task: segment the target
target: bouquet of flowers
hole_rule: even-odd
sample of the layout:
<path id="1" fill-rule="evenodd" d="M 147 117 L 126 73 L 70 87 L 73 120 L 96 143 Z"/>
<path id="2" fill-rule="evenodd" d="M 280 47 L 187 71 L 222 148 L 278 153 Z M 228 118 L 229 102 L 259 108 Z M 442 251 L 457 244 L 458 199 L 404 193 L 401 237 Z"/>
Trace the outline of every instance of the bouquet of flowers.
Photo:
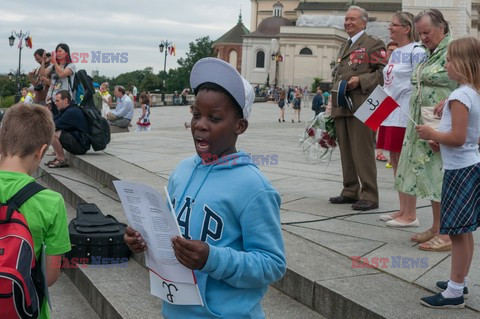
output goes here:
<path id="1" fill-rule="evenodd" d="M 306 128 L 302 135 L 301 135 L 299 144 L 302 150 L 306 155 L 309 160 L 318 161 L 328 158 L 330 161 L 334 148 L 337 147 L 334 121 L 332 117 L 324 112 L 322 112 L 307 122 Z"/>

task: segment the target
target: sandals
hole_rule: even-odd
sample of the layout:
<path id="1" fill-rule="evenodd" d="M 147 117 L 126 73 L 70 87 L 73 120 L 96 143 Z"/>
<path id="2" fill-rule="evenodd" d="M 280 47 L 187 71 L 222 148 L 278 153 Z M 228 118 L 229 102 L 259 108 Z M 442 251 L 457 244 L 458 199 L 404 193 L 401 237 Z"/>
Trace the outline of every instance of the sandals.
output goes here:
<path id="1" fill-rule="evenodd" d="M 430 230 L 426 230 L 426 231 L 419 233 L 417 233 L 411 236 L 410 240 L 414 242 L 420 243 L 424 243 L 430 240 L 435 237 L 435 234 Z"/>
<path id="2" fill-rule="evenodd" d="M 55 162 L 56 160 L 57 162 L 57 158 L 52 159 L 54 160 L 50 160 L 44 163 L 44 165 L 48 166 L 49 165 Z"/>
<path id="3" fill-rule="evenodd" d="M 68 162 L 65 160 L 59 160 L 57 159 L 47 165 L 50 168 L 62 168 L 69 167 Z"/>
<path id="4" fill-rule="evenodd" d="M 383 162 L 387 162 L 388 160 L 383 154 L 379 154 L 376 156 L 376 160 L 379 161 Z"/>
<path id="5" fill-rule="evenodd" d="M 435 236 L 430 240 L 426 242 L 419 245 L 418 248 L 421 250 L 427 251 L 438 252 L 450 251 L 452 247 L 452 246 L 451 242 L 447 242 L 443 240 L 438 236 Z"/>

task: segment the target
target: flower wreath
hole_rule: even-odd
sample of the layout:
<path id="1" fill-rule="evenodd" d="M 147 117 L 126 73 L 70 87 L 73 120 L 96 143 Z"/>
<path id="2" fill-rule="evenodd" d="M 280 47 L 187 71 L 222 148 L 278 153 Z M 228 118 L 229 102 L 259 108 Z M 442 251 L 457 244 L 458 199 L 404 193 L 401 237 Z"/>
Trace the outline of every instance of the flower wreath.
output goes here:
<path id="1" fill-rule="evenodd" d="M 324 112 L 322 112 L 307 122 L 306 128 L 300 138 L 299 145 L 304 153 L 305 153 L 308 159 L 315 161 L 319 161 L 327 157 L 331 159 L 332 154 L 337 145 L 334 121 L 332 117 Z"/>

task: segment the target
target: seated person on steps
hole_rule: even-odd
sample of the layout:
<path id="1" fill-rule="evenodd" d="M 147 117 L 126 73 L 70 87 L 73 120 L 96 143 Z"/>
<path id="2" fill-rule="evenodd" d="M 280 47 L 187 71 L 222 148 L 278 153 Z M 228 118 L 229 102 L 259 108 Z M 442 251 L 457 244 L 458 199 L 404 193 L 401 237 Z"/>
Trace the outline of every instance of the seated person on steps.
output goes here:
<path id="1" fill-rule="evenodd" d="M 81 109 L 71 102 L 71 96 L 69 92 L 65 90 L 61 90 L 55 96 L 55 103 L 60 113 L 54 117 L 55 129 L 55 134 L 52 143 L 56 156 L 56 158 L 45 163 L 48 167 L 53 168 L 68 167 L 67 161 L 65 160 L 64 149 L 72 154 L 79 155 L 85 154 L 90 148 L 90 140 L 87 135 L 88 131 L 88 123 Z"/>
<path id="2" fill-rule="evenodd" d="M 117 98 L 117 105 L 114 111 L 107 113 L 107 119 L 111 125 L 118 126 L 123 128 L 127 128 L 130 124 L 134 112 L 134 108 L 132 100 L 126 93 L 124 86 L 116 86 L 114 92 L 115 97 Z"/>

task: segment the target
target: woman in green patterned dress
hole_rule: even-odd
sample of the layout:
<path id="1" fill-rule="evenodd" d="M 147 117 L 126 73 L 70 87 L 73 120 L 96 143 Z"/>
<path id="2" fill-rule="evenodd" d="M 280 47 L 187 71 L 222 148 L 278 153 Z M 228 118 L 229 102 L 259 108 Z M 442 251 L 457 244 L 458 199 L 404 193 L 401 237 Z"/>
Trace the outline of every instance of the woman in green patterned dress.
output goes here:
<path id="1" fill-rule="evenodd" d="M 415 125 L 410 121 L 407 128 L 399 161 L 398 173 L 395 182 L 395 186 L 398 191 L 420 198 L 428 199 L 432 202 L 433 218 L 433 226 L 425 232 L 415 234 L 411 237 L 412 241 L 422 243 L 419 248 L 423 250 L 436 251 L 446 251 L 451 249 L 451 243 L 448 236 L 439 236 L 440 218 L 440 207 L 441 191 L 443 175 L 441 158 L 439 152 L 433 152 L 426 141 L 420 139 L 415 130 Z M 435 9 L 428 9 L 418 14 L 415 18 L 415 25 L 423 44 L 427 50 L 428 56 L 427 60 L 419 64 L 417 68 L 413 73 L 411 80 L 414 87 L 410 102 L 410 115 L 417 124 L 421 124 L 421 106 L 443 106 L 443 102 L 456 87 L 456 83 L 450 80 L 444 67 L 446 60 L 447 47 L 450 40 L 449 27 L 441 12 Z M 417 70 L 421 67 L 420 79 L 417 79 Z M 420 93 L 416 82 L 420 80 Z"/>

